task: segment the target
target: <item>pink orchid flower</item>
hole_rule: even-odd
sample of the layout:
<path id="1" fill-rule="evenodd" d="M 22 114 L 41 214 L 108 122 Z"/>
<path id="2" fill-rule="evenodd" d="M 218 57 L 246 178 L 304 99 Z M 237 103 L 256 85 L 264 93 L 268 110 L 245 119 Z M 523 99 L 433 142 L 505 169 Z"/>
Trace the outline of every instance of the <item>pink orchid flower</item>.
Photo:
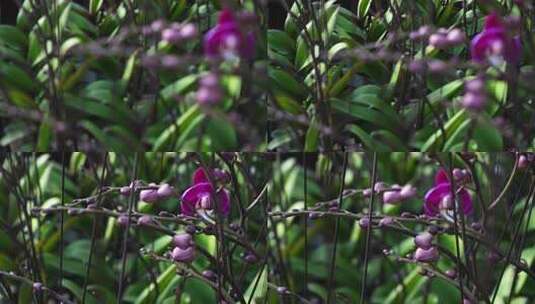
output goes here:
<path id="1" fill-rule="evenodd" d="M 512 37 L 508 31 L 501 17 L 496 13 L 492 13 L 486 17 L 483 31 L 474 37 L 471 42 L 471 56 L 473 61 L 480 63 L 497 56 L 502 57 L 506 62 L 515 63 L 519 61 L 521 56 L 521 42 L 519 36 Z"/>
<path id="2" fill-rule="evenodd" d="M 188 188 L 182 195 L 181 212 L 186 215 L 193 216 L 197 210 L 218 210 L 222 215 L 227 216 L 230 212 L 230 195 L 229 191 L 223 188 L 217 189 L 211 184 L 202 168 L 198 168 L 193 175 L 193 185 Z M 217 209 L 215 203 L 217 202 Z"/>
<path id="3" fill-rule="evenodd" d="M 453 201 L 451 195 L 451 183 L 445 170 L 440 168 L 435 177 L 435 185 L 427 192 L 425 196 L 424 211 L 427 216 L 435 216 L 439 214 L 441 209 L 446 209 L 451 207 Z M 457 176 L 454 174 L 456 182 L 456 189 L 461 204 L 461 208 L 464 214 L 470 214 L 473 210 L 473 202 L 470 193 L 465 188 L 461 188 L 460 183 L 466 178 L 463 176 Z M 455 171 L 460 173 L 460 170 Z"/>
<path id="4" fill-rule="evenodd" d="M 232 11 L 226 8 L 220 13 L 217 25 L 207 32 L 204 38 L 204 52 L 207 57 L 212 58 L 217 58 L 222 57 L 226 59 L 239 57 L 247 59 L 254 57 L 255 47 L 255 38 L 254 33 L 250 32 L 244 34 L 241 29 Z"/>

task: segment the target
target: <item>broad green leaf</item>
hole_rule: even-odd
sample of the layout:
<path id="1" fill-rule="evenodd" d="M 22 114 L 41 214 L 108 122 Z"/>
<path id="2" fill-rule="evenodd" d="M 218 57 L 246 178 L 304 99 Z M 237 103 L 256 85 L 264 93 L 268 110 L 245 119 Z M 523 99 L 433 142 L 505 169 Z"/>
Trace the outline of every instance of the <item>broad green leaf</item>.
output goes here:
<path id="1" fill-rule="evenodd" d="M 267 266 L 264 266 L 257 274 L 251 282 L 249 286 L 245 292 L 244 297 L 247 303 L 254 303 L 258 304 L 263 303 L 263 301 L 266 296 L 268 288 L 268 279 Z"/>

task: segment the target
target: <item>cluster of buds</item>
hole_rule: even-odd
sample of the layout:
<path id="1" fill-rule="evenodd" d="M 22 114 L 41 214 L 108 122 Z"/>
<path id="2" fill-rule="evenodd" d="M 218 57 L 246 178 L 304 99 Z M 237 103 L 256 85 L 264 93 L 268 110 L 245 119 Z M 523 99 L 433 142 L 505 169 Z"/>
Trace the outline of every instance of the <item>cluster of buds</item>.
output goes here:
<path id="1" fill-rule="evenodd" d="M 465 85 L 465 93 L 462 98 L 461 103 L 463 107 L 473 111 L 480 111 L 485 107 L 487 100 L 485 85 L 484 79 L 480 76 L 466 82 Z"/>
<path id="2" fill-rule="evenodd" d="M 196 99 L 199 104 L 204 105 L 210 105 L 215 104 L 221 101 L 223 96 L 223 91 L 221 87 L 219 82 L 219 78 L 217 74 L 212 72 L 210 72 L 203 76 L 202 76 L 199 82 L 199 86 L 198 90 L 196 94 Z"/>
<path id="3" fill-rule="evenodd" d="M 193 241 L 192 235 L 187 233 L 183 233 L 173 236 L 172 243 L 175 248 L 171 251 L 170 255 L 173 260 L 177 262 L 190 263 L 196 258 L 196 254 L 195 245 Z"/>
<path id="4" fill-rule="evenodd" d="M 417 248 L 414 254 L 414 260 L 420 262 L 429 263 L 437 261 L 439 257 L 439 253 L 437 248 L 433 244 L 434 235 L 427 231 L 417 235 L 414 239 L 414 242 Z"/>
<path id="5" fill-rule="evenodd" d="M 167 183 L 159 185 L 153 183 L 148 184 L 149 189 L 145 189 L 140 191 L 139 196 L 140 200 L 149 203 L 155 203 L 169 198 L 175 194 L 174 188 Z M 133 188 L 133 183 L 129 186 L 121 187 L 120 191 L 121 195 L 128 196 Z"/>
<path id="6" fill-rule="evenodd" d="M 448 61 L 437 59 L 426 60 L 422 59 L 415 59 L 409 62 L 408 67 L 409 71 L 416 73 L 421 73 L 428 72 L 432 74 L 443 74 L 448 73 L 459 63 L 455 59 Z"/>
<path id="7" fill-rule="evenodd" d="M 176 23 L 172 23 L 161 32 L 161 40 L 173 44 L 177 44 L 195 38 L 198 34 L 197 28 L 194 24 L 190 23 L 180 24 Z"/>
<path id="8" fill-rule="evenodd" d="M 466 39 L 465 35 L 463 31 L 457 28 L 452 29 L 448 30 L 444 28 L 439 28 L 435 33 L 429 36 L 429 45 L 439 49 L 444 49 L 456 46 L 462 44 Z"/>
<path id="9" fill-rule="evenodd" d="M 142 33 L 145 35 L 160 35 L 162 41 L 167 42 L 171 44 L 175 44 L 190 40 L 194 38 L 198 35 L 198 31 L 196 25 L 192 23 L 188 23 L 180 24 L 175 22 L 168 24 L 163 20 L 158 19 L 154 21 L 149 25 L 142 28 Z"/>
<path id="10" fill-rule="evenodd" d="M 405 184 L 407 185 L 402 186 L 395 184 L 389 187 L 385 183 L 381 182 L 377 182 L 374 186 L 375 192 L 383 192 L 383 202 L 389 204 L 396 204 L 409 199 L 413 198 L 417 193 L 416 188 L 410 184 Z M 366 189 L 362 192 L 364 196 L 367 197 L 371 195 L 371 189 Z"/>
<path id="11" fill-rule="evenodd" d="M 457 28 L 454 28 L 450 30 L 444 28 L 440 28 L 435 31 L 429 26 L 425 25 L 414 31 L 409 34 L 409 39 L 416 41 L 421 41 L 428 40 L 428 44 L 436 48 L 443 49 L 450 47 L 456 46 L 462 43 L 467 39 L 463 31 Z"/>

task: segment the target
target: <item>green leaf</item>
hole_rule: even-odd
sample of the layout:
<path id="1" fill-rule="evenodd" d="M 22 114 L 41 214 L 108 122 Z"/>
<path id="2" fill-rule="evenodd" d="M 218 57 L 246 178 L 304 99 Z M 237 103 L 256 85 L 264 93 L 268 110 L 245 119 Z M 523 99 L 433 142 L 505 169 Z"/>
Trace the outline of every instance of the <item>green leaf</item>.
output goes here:
<path id="1" fill-rule="evenodd" d="M 125 145 L 115 138 L 111 136 L 105 132 L 99 127 L 90 121 L 88 120 L 84 120 L 79 123 L 81 127 L 85 129 L 110 151 L 126 153 L 132 152 L 131 151 L 129 146 Z"/>
<path id="2" fill-rule="evenodd" d="M 303 84 L 299 82 L 289 73 L 280 69 L 270 68 L 268 72 L 270 78 L 271 78 L 276 89 L 289 93 L 293 96 L 301 98 L 305 98 L 308 94 L 308 90 Z"/>
<path id="3" fill-rule="evenodd" d="M 28 43 L 28 40 L 22 31 L 17 28 L 13 26 L 7 25 L 0 25 L 0 45 L 4 45 L 8 47 L 19 51 L 23 51 L 26 47 Z"/>
<path id="4" fill-rule="evenodd" d="M 105 0 L 90 0 L 89 9 L 90 14 L 95 15 L 100 9 L 101 8 L 104 1 Z"/>
<path id="5" fill-rule="evenodd" d="M 179 117 L 177 118 L 176 122 L 172 124 L 164 130 L 162 131 L 160 135 L 156 140 L 153 145 L 153 151 L 162 151 L 168 149 L 172 139 L 177 137 L 177 131 L 184 137 L 188 126 L 192 126 L 195 120 L 201 120 L 205 116 L 199 111 L 199 107 L 196 105 L 191 107 L 184 113 Z"/>
<path id="6" fill-rule="evenodd" d="M 283 110 L 289 113 L 296 115 L 300 114 L 304 112 L 304 110 L 301 105 L 297 102 L 291 97 L 287 95 L 283 94 L 276 94 L 275 97 L 275 101 L 278 106 Z"/>
<path id="7" fill-rule="evenodd" d="M 370 107 L 362 105 L 358 103 L 349 102 L 341 99 L 335 98 L 330 101 L 333 108 L 340 112 L 347 114 L 353 117 L 367 122 L 382 128 L 388 129 L 394 131 L 398 131 L 402 128 L 398 122 L 390 120 L 387 115 Z"/>
<path id="8" fill-rule="evenodd" d="M 36 147 L 36 151 L 39 152 L 44 152 L 49 151 L 50 144 L 53 136 L 53 133 L 52 126 L 48 118 L 48 114 L 46 114 L 41 123 L 39 130 L 38 139 Z"/>
<path id="9" fill-rule="evenodd" d="M 247 303 L 255 303 L 259 304 L 264 302 L 262 301 L 266 296 L 268 288 L 267 270 L 267 266 L 264 266 L 261 271 L 259 271 L 255 277 L 251 282 L 244 295 L 244 297 Z"/>
<path id="10" fill-rule="evenodd" d="M 368 15 L 369 11 L 370 10 L 372 1 L 370 0 L 360 0 L 358 4 L 357 12 L 357 16 L 359 19 L 363 19 L 364 17 Z"/>
<path id="11" fill-rule="evenodd" d="M 198 75 L 196 75 L 192 74 L 181 78 L 176 81 L 173 83 L 168 85 L 164 88 L 161 90 L 161 94 L 164 99 L 170 99 L 174 97 L 175 96 L 184 94 L 187 90 L 191 89 L 195 83 L 198 77 Z"/>
<path id="12" fill-rule="evenodd" d="M 306 134 L 305 141 L 304 151 L 307 152 L 314 152 L 318 150 L 319 133 L 319 129 L 317 125 L 317 119 L 314 117 L 311 121 L 308 129 Z"/>
<path id="13" fill-rule="evenodd" d="M 270 29 L 268 32 L 268 46 L 277 52 L 285 56 L 292 56 L 295 51 L 295 42 L 286 32 L 278 30 Z"/>
<path id="14" fill-rule="evenodd" d="M 365 131 L 361 128 L 356 125 L 347 125 L 346 129 L 357 136 L 363 144 L 365 148 L 375 151 L 380 152 L 388 152 L 392 151 L 390 148 L 382 143 L 376 140 Z"/>
<path id="15" fill-rule="evenodd" d="M 445 143 L 450 136 L 460 127 L 463 122 L 467 117 L 467 112 L 463 109 L 456 113 L 444 126 L 445 135 L 440 128 L 434 133 L 428 139 L 424 144 L 421 149 L 423 151 L 434 151 L 439 148 L 437 146 L 443 142 Z"/>
<path id="16" fill-rule="evenodd" d="M 172 282 L 173 278 L 181 278 L 176 273 L 176 265 L 170 265 L 159 275 L 156 281 L 160 290 L 166 289 L 168 285 Z M 156 287 L 154 284 L 150 284 L 141 291 L 136 299 L 135 304 L 155 303 L 154 299 L 156 296 Z"/>
<path id="17" fill-rule="evenodd" d="M 63 287 L 70 291 L 81 303 L 83 292 L 82 288 L 72 281 L 71 280 L 63 279 L 62 282 Z M 92 304 L 96 304 L 98 303 L 94 296 L 92 295 L 88 292 L 86 292 L 86 294 L 85 303 Z"/>
<path id="18" fill-rule="evenodd" d="M 212 146 L 210 150 L 227 151 L 232 151 L 237 148 L 238 142 L 237 136 L 235 130 L 230 122 L 225 119 L 217 117 L 212 117 L 207 123 L 206 130 L 209 138 L 211 142 Z"/>
<path id="19" fill-rule="evenodd" d="M 501 133 L 496 128 L 490 121 L 484 120 L 479 123 L 475 128 L 473 134 L 473 139 L 477 145 L 477 151 L 503 151 L 503 141 Z"/>

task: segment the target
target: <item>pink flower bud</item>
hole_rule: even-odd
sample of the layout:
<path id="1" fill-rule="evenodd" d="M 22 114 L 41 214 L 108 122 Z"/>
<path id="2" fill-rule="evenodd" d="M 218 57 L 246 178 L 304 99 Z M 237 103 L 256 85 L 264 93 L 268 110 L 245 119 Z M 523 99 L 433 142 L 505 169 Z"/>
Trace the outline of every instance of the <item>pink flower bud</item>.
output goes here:
<path id="1" fill-rule="evenodd" d="M 155 20 L 155 21 L 151 23 L 150 27 L 153 32 L 159 32 L 163 30 L 165 26 L 165 22 L 162 20 Z"/>
<path id="2" fill-rule="evenodd" d="M 450 269 L 445 272 L 446 276 L 450 278 L 451 279 L 455 279 L 457 275 L 456 271 L 454 270 L 456 269 Z"/>
<path id="3" fill-rule="evenodd" d="M 362 218 L 359 221 L 359 226 L 364 229 L 369 227 L 370 226 L 370 222 L 368 217 L 367 216 Z"/>
<path id="4" fill-rule="evenodd" d="M 378 192 L 385 190 L 387 187 L 385 183 L 383 182 L 377 182 L 376 184 L 375 182 L 374 189 L 377 193 Z"/>
<path id="5" fill-rule="evenodd" d="M 524 155 L 520 155 L 518 159 L 518 168 L 520 169 L 524 169 L 528 167 L 529 163 L 529 162 L 526 156 Z"/>
<path id="6" fill-rule="evenodd" d="M 39 282 L 34 282 L 32 286 L 34 291 L 37 292 L 38 292 L 42 291 L 43 287 L 43 284 Z"/>
<path id="7" fill-rule="evenodd" d="M 433 235 L 430 233 L 426 231 L 417 235 L 414 239 L 414 242 L 416 246 L 423 249 L 427 249 L 431 248 L 433 239 Z"/>
<path id="8" fill-rule="evenodd" d="M 205 270 L 202 272 L 202 276 L 211 281 L 215 281 L 216 277 L 216 274 L 211 270 Z"/>
<path id="9" fill-rule="evenodd" d="M 362 195 L 365 197 L 370 197 L 372 193 L 372 190 L 368 188 L 366 189 L 365 189 L 362 191 Z"/>
<path id="10" fill-rule="evenodd" d="M 466 92 L 476 93 L 480 93 L 480 94 L 484 93 L 485 87 L 485 81 L 481 78 L 478 77 L 478 78 L 473 79 L 466 82 L 465 84 L 465 88 Z"/>
<path id="11" fill-rule="evenodd" d="M 463 43 L 465 40 L 465 36 L 464 32 L 457 28 L 453 29 L 447 34 L 447 42 L 452 45 L 457 45 Z"/>
<path id="12" fill-rule="evenodd" d="M 426 69 L 426 65 L 424 60 L 419 59 L 413 60 L 409 63 L 408 70 L 414 73 L 418 73 L 422 72 Z"/>
<path id="13" fill-rule="evenodd" d="M 117 221 L 118 225 L 123 226 L 127 226 L 128 222 L 129 221 L 128 216 L 124 215 L 120 215 L 117 219 Z"/>
<path id="14" fill-rule="evenodd" d="M 164 183 L 159 187 L 157 191 L 157 195 L 159 199 L 166 199 L 172 196 L 174 192 L 173 187 L 166 183 Z"/>
<path id="15" fill-rule="evenodd" d="M 449 65 L 444 61 L 435 59 L 428 62 L 428 68 L 429 72 L 437 74 L 444 73 L 448 71 L 449 69 Z"/>
<path id="16" fill-rule="evenodd" d="M 172 241 L 174 246 L 178 247 L 182 249 L 185 249 L 194 245 L 193 240 L 191 235 L 186 233 L 180 233 L 182 234 L 177 234 L 173 236 L 173 240 Z"/>
<path id="17" fill-rule="evenodd" d="M 140 191 L 140 200 L 145 202 L 148 203 L 153 203 L 158 201 L 158 197 L 157 190 L 155 189 L 147 189 Z"/>
<path id="18" fill-rule="evenodd" d="M 248 254 L 247 254 L 244 258 L 247 263 L 252 264 L 256 263 L 258 260 L 258 259 L 254 254 L 250 253 Z"/>
<path id="19" fill-rule="evenodd" d="M 461 102 L 462 106 L 470 110 L 477 111 L 479 111 L 483 109 L 486 104 L 486 97 L 482 94 L 476 94 L 471 92 L 467 92 L 463 97 Z"/>
<path id="20" fill-rule="evenodd" d="M 415 187 L 414 187 L 410 184 L 406 184 L 408 185 L 403 186 L 400 191 L 399 194 L 400 195 L 402 199 L 407 199 L 411 198 L 415 196 L 417 191 Z"/>
<path id="21" fill-rule="evenodd" d="M 432 34 L 429 38 L 429 44 L 434 47 L 439 49 L 444 48 L 448 46 L 449 42 L 446 35 L 435 33 L 436 34 Z"/>
<path id="22" fill-rule="evenodd" d="M 387 191 L 383 193 L 383 202 L 387 204 L 394 204 L 399 202 L 402 200 L 402 196 L 400 195 L 400 191 Z"/>
<path id="23" fill-rule="evenodd" d="M 194 260 L 196 256 L 196 252 L 194 247 L 190 246 L 185 249 L 183 249 L 179 247 L 175 247 L 171 253 L 171 257 L 174 261 L 179 262 L 189 263 L 193 261 Z"/>
<path id="24" fill-rule="evenodd" d="M 138 225 L 148 225 L 152 223 L 152 219 L 151 216 L 148 215 L 144 215 L 140 217 L 137 222 Z"/>
<path id="25" fill-rule="evenodd" d="M 219 87 L 219 78 L 217 74 L 213 73 L 208 73 L 201 78 L 199 82 L 201 87 L 204 87 L 215 88 Z"/>
<path id="26" fill-rule="evenodd" d="M 165 55 L 161 57 L 161 63 L 162 67 L 169 69 L 173 69 L 177 68 L 180 64 L 180 60 L 177 56 L 171 55 Z"/>
<path id="27" fill-rule="evenodd" d="M 192 23 L 185 23 L 180 30 L 180 34 L 182 38 L 183 39 L 188 40 L 194 38 L 198 35 L 198 31 L 196 26 Z"/>
<path id="28" fill-rule="evenodd" d="M 182 37 L 179 30 L 174 28 L 167 28 L 162 31 L 161 38 L 162 40 L 172 44 L 176 43 L 180 41 Z"/>
<path id="29" fill-rule="evenodd" d="M 415 260 L 419 262 L 423 262 L 428 263 L 437 261 L 439 258 L 439 253 L 436 247 L 432 247 L 428 249 L 425 249 L 418 247 L 415 252 L 414 257 Z"/>
<path id="30" fill-rule="evenodd" d="M 124 196 L 128 196 L 129 195 L 131 191 L 131 187 L 129 186 L 124 186 L 120 188 L 120 194 Z"/>
<path id="31" fill-rule="evenodd" d="M 379 226 L 381 227 L 388 226 L 394 223 L 394 222 L 393 218 L 389 217 L 386 217 L 382 218 L 379 222 Z"/>
<path id="32" fill-rule="evenodd" d="M 222 93 L 220 89 L 218 88 L 214 88 L 202 87 L 197 91 L 196 98 L 199 104 L 206 105 L 215 104 L 219 102 L 222 98 Z"/>

